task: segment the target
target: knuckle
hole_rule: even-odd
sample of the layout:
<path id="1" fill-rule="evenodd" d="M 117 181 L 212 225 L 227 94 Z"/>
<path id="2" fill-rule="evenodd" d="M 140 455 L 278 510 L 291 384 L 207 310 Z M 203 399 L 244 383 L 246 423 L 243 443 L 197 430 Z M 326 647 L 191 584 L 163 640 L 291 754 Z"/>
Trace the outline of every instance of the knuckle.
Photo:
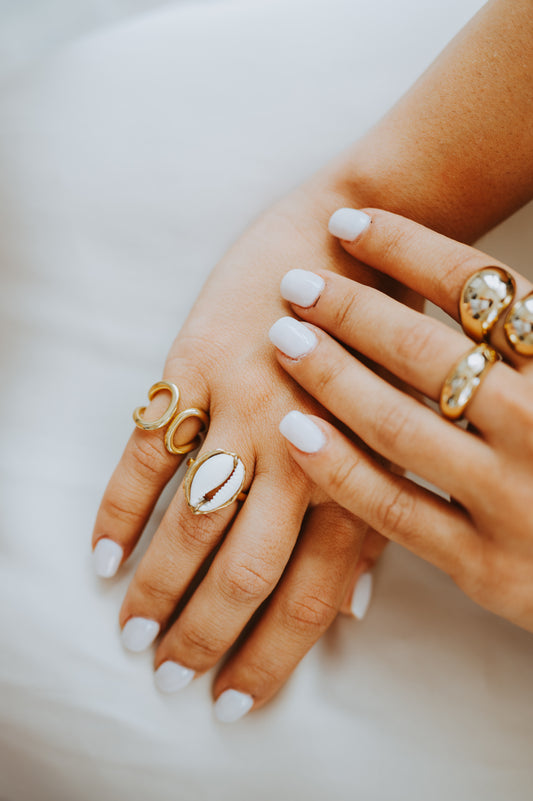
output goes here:
<path id="1" fill-rule="evenodd" d="M 102 502 L 102 511 L 111 518 L 118 521 L 132 524 L 138 524 L 142 517 L 141 512 L 134 507 L 126 498 L 114 493 L 105 496 Z"/>
<path id="2" fill-rule="evenodd" d="M 344 333 L 348 332 L 352 327 L 354 322 L 357 318 L 358 293 L 353 289 L 346 294 L 337 302 L 334 314 L 334 324 L 336 329 Z"/>
<path id="3" fill-rule="evenodd" d="M 397 354 L 403 362 L 411 363 L 426 363 L 433 359 L 437 351 L 436 332 L 434 325 L 426 318 L 418 319 L 409 325 L 402 327 L 396 334 L 395 348 Z"/>
<path id="4" fill-rule="evenodd" d="M 319 365 L 314 380 L 313 394 L 321 398 L 327 397 L 331 391 L 344 368 L 342 361 L 338 360 L 325 363 L 324 362 Z"/>
<path id="5" fill-rule="evenodd" d="M 136 574 L 135 583 L 138 591 L 143 597 L 160 602 L 163 602 L 166 606 L 170 603 L 174 604 L 176 601 L 176 591 L 169 576 L 166 576 L 160 571 L 155 572 L 151 571 L 147 571 Z"/>
<path id="6" fill-rule="evenodd" d="M 221 572 L 219 584 L 220 591 L 225 598 L 235 604 L 249 604 L 254 603 L 258 604 L 267 597 L 275 582 L 268 575 L 267 570 L 263 567 L 258 567 L 242 561 L 237 561 Z"/>
<path id="7" fill-rule="evenodd" d="M 356 475 L 359 465 L 359 461 L 352 456 L 339 459 L 333 468 L 329 476 L 328 483 L 330 491 L 334 498 L 345 497 L 350 497 L 354 487 L 356 486 Z"/>
<path id="8" fill-rule="evenodd" d="M 414 423 L 412 413 L 404 408 L 402 404 L 395 404 L 380 408 L 376 413 L 374 425 L 377 442 L 377 449 L 385 455 L 391 454 L 396 454 L 402 443 L 410 440 L 413 434 Z"/>
<path id="9" fill-rule="evenodd" d="M 382 533 L 399 531 L 409 534 L 412 528 L 412 523 L 416 510 L 416 505 L 414 497 L 403 487 L 388 495 L 380 495 L 374 504 L 374 515 L 377 522 L 377 527 Z"/>
<path id="10" fill-rule="evenodd" d="M 283 678 L 285 671 L 281 662 L 278 664 L 272 664 L 265 659 L 259 662 L 256 658 L 246 665 L 246 674 L 249 685 L 254 691 L 255 697 L 263 697 L 268 695 L 273 689 L 279 685 Z"/>
<path id="11" fill-rule="evenodd" d="M 292 633 L 317 636 L 327 628 L 336 616 L 338 608 L 332 601 L 327 598 L 324 589 L 317 588 L 316 592 L 310 591 L 285 601 L 284 617 L 287 626 Z"/>
<path id="12" fill-rule="evenodd" d="M 181 642 L 186 652 L 194 654 L 196 659 L 200 659 L 204 665 L 209 664 L 214 664 L 225 650 L 225 646 L 210 633 L 202 630 L 197 627 L 187 626 L 182 629 L 180 636 Z"/>
<path id="13" fill-rule="evenodd" d="M 201 515 L 193 516 L 188 510 L 180 512 L 172 526 L 173 530 L 171 537 L 179 548 L 183 548 L 189 553 L 195 555 L 204 555 L 214 547 L 222 536 L 225 526 L 218 516 L 218 511 L 207 515 Z"/>
<path id="14" fill-rule="evenodd" d="M 160 439 L 149 435 L 139 436 L 131 452 L 131 457 L 134 469 L 144 480 L 152 481 L 156 478 L 160 482 L 162 471 L 167 463 L 167 455 L 163 444 Z"/>

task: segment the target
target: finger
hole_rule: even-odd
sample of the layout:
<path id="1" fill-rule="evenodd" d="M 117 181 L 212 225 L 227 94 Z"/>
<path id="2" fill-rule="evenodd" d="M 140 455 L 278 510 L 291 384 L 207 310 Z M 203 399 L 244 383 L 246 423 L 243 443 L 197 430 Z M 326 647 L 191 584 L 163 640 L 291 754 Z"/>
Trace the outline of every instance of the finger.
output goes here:
<path id="1" fill-rule="evenodd" d="M 486 468 L 492 465 L 493 454 L 489 446 L 479 438 L 454 426 L 414 399 L 394 387 L 356 359 L 338 343 L 322 331 L 290 318 L 284 318 L 274 325 L 270 333 L 271 339 L 278 347 L 277 355 L 280 363 L 292 377 L 338 419 L 344 423 L 372 449 L 390 461 L 424 478 L 467 505 L 473 493 L 471 478 L 479 475 L 479 484 L 474 484 L 477 493 L 487 482 Z M 302 354 L 299 359 L 290 358 L 281 351 L 280 346 L 293 357 L 298 353 Z"/>
<path id="2" fill-rule="evenodd" d="M 222 669 L 214 684 L 215 712 L 218 718 L 226 722 L 236 720 L 251 703 L 256 709 L 267 702 L 285 682 L 303 657 L 319 638 L 335 618 L 351 577 L 351 567 L 357 559 L 366 527 L 339 507 L 328 502 L 312 509 L 306 521 L 302 534 L 283 579 L 270 600 L 263 615 L 243 644 Z"/>
<path id="3" fill-rule="evenodd" d="M 360 620 L 365 616 L 372 598 L 373 586 L 373 570 L 382 553 L 389 542 L 382 534 L 368 527 L 357 564 L 340 609 L 342 613 Z"/>
<path id="4" fill-rule="evenodd" d="M 228 506 L 205 514 L 194 514 L 189 506 L 182 486 L 176 492 L 159 526 L 130 583 L 119 614 L 123 643 L 131 650 L 143 650 L 149 646 L 159 631 L 165 628 L 177 605 L 183 598 L 200 570 L 224 536 L 232 520 L 238 512 L 239 505 L 236 500 Z M 252 481 L 254 468 L 254 457 L 248 444 L 240 440 L 242 433 L 232 433 L 232 424 L 218 418 L 211 426 L 197 460 L 227 443 L 237 452 L 245 468 L 245 491 Z M 226 470 L 220 477 L 220 482 L 225 482 L 228 477 Z M 141 633 L 138 638 L 134 635 L 138 629 Z M 219 478 L 213 478 L 216 485 Z M 141 636 L 146 629 L 146 637 Z"/>
<path id="5" fill-rule="evenodd" d="M 164 430 L 146 431 L 135 428 L 106 489 L 97 514 L 92 539 L 96 572 L 102 577 L 111 577 L 124 560 L 128 558 L 137 543 L 159 497 L 164 488 L 179 466 L 182 457 L 169 453 L 164 445 Z M 204 409 L 208 407 L 208 394 L 199 378 L 195 386 L 181 383 L 180 408 L 195 406 Z M 150 421 L 160 417 L 168 406 L 168 392 L 156 395 L 145 411 L 145 420 Z M 198 422 L 188 420 L 176 435 L 176 445 L 192 440 L 198 431 Z M 176 379 L 167 375 L 165 380 L 172 381 Z"/>
<path id="6" fill-rule="evenodd" d="M 500 266 L 512 274 L 516 281 L 517 289 L 516 297 L 521 298 L 530 292 L 533 287 L 522 275 L 484 253 L 450 239 L 406 218 L 381 210 L 367 209 L 363 212 L 343 208 L 333 215 L 329 224 L 330 232 L 339 237 L 344 248 L 354 257 L 402 282 L 436 304 L 457 320 L 460 294 L 466 280 L 479 270 L 490 265 Z M 495 329 L 491 338 L 494 345 L 512 363 L 529 373 L 533 368 L 531 361 L 517 355 L 506 342 L 502 329 L 504 314 Z"/>
<path id="7" fill-rule="evenodd" d="M 254 613 L 275 588 L 288 562 L 298 536 L 308 500 L 308 482 L 303 482 L 303 475 L 298 471 L 300 487 L 294 482 L 290 492 L 286 492 L 286 482 L 272 480 L 272 473 L 263 473 L 254 480 L 249 496 L 203 580 L 181 614 L 162 639 L 156 654 L 156 683 L 160 677 L 159 668 L 164 665 L 164 674 L 171 670 L 168 663 L 172 663 L 174 671 L 185 668 L 199 674 L 212 667 L 236 640 Z M 285 463 L 290 462 L 285 453 Z"/>
<path id="8" fill-rule="evenodd" d="M 446 501 L 402 476 L 395 475 L 380 465 L 366 452 L 349 441 L 324 420 L 297 412 L 289 412 L 280 425 L 280 431 L 288 441 L 289 452 L 304 472 L 335 501 L 389 539 L 402 545 L 451 575 L 458 583 L 477 557 L 480 541 L 467 515 L 461 508 Z"/>
<path id="9" fill-rule="evenodd" d="M 306 308 L 295 305 L 295 310 L 306 320 L 331 333 L 334 337 L 378 364 L 433 400 L 438 401 L 443 384 L 453 366 L 473 347 L 473 343 L 461 333 L 432 318 L 413 310 L 377 290 L 329 272 L 318 274 L 293 269 L 282 281 L 281 291 L 286 300 L 297 301 L 304 297 L 304 289 L 314 283 L 313 304 Z M 508 428 L 505 412 L 516 405 L 516 397 L 525 394 L 523 378 L 507 365 L 499 362 L 493 369 L 495 373 L 483 384 L 483 392 L 468 405 L 465 415 L 483 435 L 507 438 Z M 503 415 L 493 415 L 497 405 L 501 410 Z M 287 322 L 287 335 L 291 332 L 291 324 Z M 312 299 L 308 292 L 306 299 Z"/>

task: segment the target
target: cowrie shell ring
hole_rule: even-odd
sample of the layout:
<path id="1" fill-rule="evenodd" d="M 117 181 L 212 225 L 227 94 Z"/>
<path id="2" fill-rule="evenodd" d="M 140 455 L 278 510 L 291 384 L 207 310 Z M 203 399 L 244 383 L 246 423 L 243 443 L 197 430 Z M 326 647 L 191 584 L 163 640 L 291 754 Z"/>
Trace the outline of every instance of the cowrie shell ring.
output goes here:
<path id="1" fill-rule="evenodd" d="M 180 394 L 179 388 L 171 382 L 159 381 L 150 388 L 148 395 L 150 402 L 159 392 L 166 391 L 170 392 L 170 400 L 166 410 L 159 418 L 150 422 L 146 421 L 143 416 L 147 407 L 137 407 L 132 414 L 136 426 L 144 431 L 152 431 L 167 427 L 164 440 L 166 449 L 172 454 L 183 455 L 197 448 L 201 443 L 203 434 L 208 429 L 209 419 L 207 413 L 195 407 L 188 408 L 178 413 Z M 175 445 L 175 435 L 182 423 L 189 418 L 198 418 L 203 424 L 201 432 L 190 441 L 179 446 Z"/>
<path id="2" fill-rule="evenodd" d="M 246 498 L 246 494 L 243 490 L 246 474 L 245 466 L 238 455 L 221 449 L 218 449 L 207 453 L 196 460 L 189 460 L 189 466 L 184 479 L 183 487 L 188 505 L 194 514 L 205 514 L 222 509 L 237 501 L 242 501 Z"/>

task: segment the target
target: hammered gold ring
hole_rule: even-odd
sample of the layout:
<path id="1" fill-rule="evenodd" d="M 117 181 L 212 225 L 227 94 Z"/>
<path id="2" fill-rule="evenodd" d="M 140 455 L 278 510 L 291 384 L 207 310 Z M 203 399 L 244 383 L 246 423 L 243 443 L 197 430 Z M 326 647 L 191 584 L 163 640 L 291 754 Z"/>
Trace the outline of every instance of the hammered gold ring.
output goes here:
<path id="1" fill-rule="evenodd" d="M 470 349 L 451 369 L 443 384 L 440 397 L 440 409 L 444 417 L 454 421 L 462 417 L 468 405 L 473 398 L 481 383 L 490 369 L 501 357 L 493 348 L 484 342 Z"/>
<path id="2" fill-rule="evenodd" d="M 461 292 L 459 302 L 459 315 L 461 324 L 466 335 L 477 342 L 487 341 L 491 331 L 497 322 L 513 301 L 516 291 L 516 286 L 514 278 L 508 271 L 496 266 L 488 266 L 476 272 L 466 280 Z"/>
<path id="3" fill-rule="evenodd" d="M 143 418 L 147 407 L 137 407 L 133 413 L 133 419 L 137 427 L 144 431 L 152 431 L 167 427 L 164 439 L 166 449 L 172 454 L 183 455 L 199 447 L 202 441 L 202 436 L 209 426 L 209 417 L 207 413 L 199 408 L 193 407 L 178 412 L 180 397 L 180 390 L 174 383 L 165 381 L 158 381 L 147 391 L 150 402 L 159 392 L 166 391 L 170 393 L 170 400 L 164 413 L 154 421 L 147 421 Z M 180 445 L 175 444 L 175 435 L 182 423 L 191 418 L 198 418 L 203 425 L 202 430 L 190 441 Z"/>
<path id="4" fill-rule="evenodd" d="M 506 338 L 510 346 L 517 354 L 527 357 L 533 357 L 533 291 L 524 298 L 515 302 L 508 312 L 504 325 L 504 330 Z"/>

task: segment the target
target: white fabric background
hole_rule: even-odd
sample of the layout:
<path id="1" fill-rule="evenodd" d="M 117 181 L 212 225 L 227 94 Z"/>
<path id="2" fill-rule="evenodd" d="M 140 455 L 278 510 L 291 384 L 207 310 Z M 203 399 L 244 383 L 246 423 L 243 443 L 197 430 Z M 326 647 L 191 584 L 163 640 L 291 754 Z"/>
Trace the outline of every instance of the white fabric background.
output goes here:
<path id="1" fill-rule="evenodd" d="M 90 532 L 101 493 L 131 428 L 131 411 L 160 372 L 166 351 L 212 265 L 258 212 L 301 180 L 374 123 L 481 4 L 480 0 L 373 0 L 265 0 L 177 3 L 107 26 L 88 36 L 60 35 L 61 3 L 55 4 L 43 27 L 27 1 L 28 36 L 6 64 L 0 99 L 0 341 L 2 388 L 0 395 L 0 601 L 2 632 L 0 663 L 0 798 L 4 801 L 210 800 L 273 799 L 396 801 L 525 801 L 531 797 L 533 725 L 532 692 L 533 637 L 473 606 L 444 575 L 397 548 L 390 548 L 378 571 L 374 601 L 363 624 L 340 619 L 304 661 L 275 703 L 233 726 L 222 727 L 212 720 L 209 675 L 173 698 L 160 697 L 152 686 L 152 655 L 130 656 L 122 651 L 117 634 L 117 611 L 138 557 L 112 583 L 99 583 L 90 572 Z M 533 244 L 532 209 L 528 207 L 488 237 L 483 248 L 527 271 Z M 68 38 L 72 41 L 44 59 L 34 59 Z"/>

